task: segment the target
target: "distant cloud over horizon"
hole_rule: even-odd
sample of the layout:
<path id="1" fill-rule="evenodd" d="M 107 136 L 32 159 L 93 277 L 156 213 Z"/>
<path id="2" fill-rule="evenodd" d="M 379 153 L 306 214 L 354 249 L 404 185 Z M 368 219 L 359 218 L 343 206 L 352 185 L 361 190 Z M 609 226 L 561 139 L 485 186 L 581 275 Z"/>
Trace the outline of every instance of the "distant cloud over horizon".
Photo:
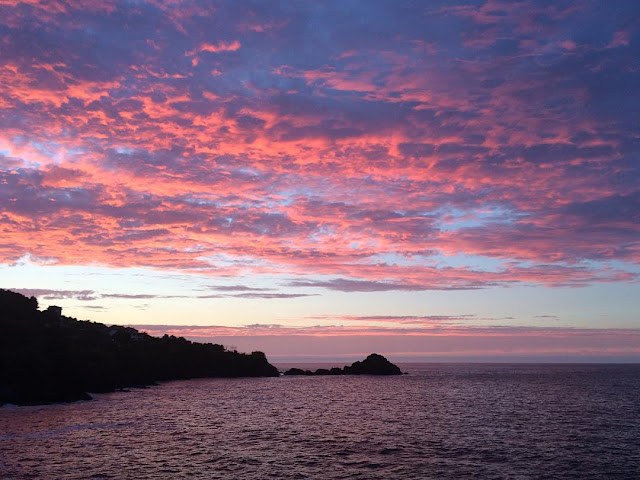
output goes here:
<path id="1" fill-rule="evenodd" d="M 75 299 L 85 301 L 92 301 L 99 297 L 93 290 L 57 290 L 49 289 L 27 288 L 4 288 L 4 289 L 19 293 L 28 297 L 34 296 L 33 297 L 49 300 L 54 299 Z"/>
<path id="2" fill-rule="evenodd" d="M 507 361 L 511 358 L 527 357 L 542 360 L 549 358 L 577 361 L 591 361 L 614 356 L 629 361 L 640 354 L 640 334 L 637 329 L 584 329 L 551 327 L 478 327 L 448 326 L 433 328 L 359 327 L 330 326 L 292 327 L 281 325 L 249 325 L 241 327 L 208 326 L 150 325 L 130 325 L 152 335 L 160 336 L 166 334 L 185 337 L 194 341 L 218 343 L 239 348 L 243 351 L 262 350 L 272 359 L 284 358 L 293 361 L 300 358 L 313 358 L 317 361 L 322 361 L 323 357 L 336 358 L 358 357 L 374 351 L 400 359 L 416 358 L 421 360 L 454 358 L 459 357 L 477 361 Z"/>
<path id="3" fill-rule="evenodd" d="M 135 300 L 164 299 L 184 299 L 195 300 L 200 299 L 223 298 L 262 299 L 291 299 L 304 297 L 315 296 L 315 294 L 251 291 L 247 291 L 239 290 L 243 293 L 227 293 L 204 295 L 178 295 L 156 294 L 110 293 L 100 293 L 90 290 L 75 291 L 69 290 L 35 289 L 25 288 L 4 288 L 28 296 L 33 296 L 48 300 L 53 300 L 72 299 L 84 301 L 93 301 L 101 298 L 106 299 Z M 222 289 L 224 291 L 238 291 L 237 287 L 229 290 Z M 91 307 L 85 306 L 82 308 L 90 308 L 99 309 L 95 306 Z"/>

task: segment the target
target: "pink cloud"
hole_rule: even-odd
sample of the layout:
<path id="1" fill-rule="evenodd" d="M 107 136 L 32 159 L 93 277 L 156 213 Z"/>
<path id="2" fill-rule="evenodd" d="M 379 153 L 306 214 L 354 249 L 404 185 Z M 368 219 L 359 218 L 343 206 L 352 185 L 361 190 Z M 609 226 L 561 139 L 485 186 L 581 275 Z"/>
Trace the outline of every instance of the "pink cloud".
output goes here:
<path id="1" fill-rule="evenodd" d="M 237 40 L 228 42 L 224 41 L 220 41 L 214 44 L 206 43 L 201 44 L 199 48 L 200 51 L 205 52 L 217 53 L 220 52 L 230 52 L 239 50 L 241 47 L 241 43 Z"/>
<path id="2" fill-rule="evenodd" d="M 300 287 L 357 292 L 467 289 L 522 284 L 573 286 L 604 282 L 636 282 L 640 256 L 635 122 L 634 95 L 617 96 L 636 85 L 633 69 L 623 68 L 626 57 L 612 47 L 634 47 L 627 32 L 617 29 L 590 43 L 574 39 L 563 25 L 577 14 L 575 8 L 532 7 L 531 3 L 486 2 L 478 8 L 467 5 L 432 12 L 441 22 L 451 22 L 452 38 L 420 38 L 425 29 L 366 39 L 327 45 L 308 53 L 297 35 L 298 17 L 253 11 L 251 18 L 226 22 L 224 7 L 213 13 L 195 4 L 150 4 L 168 30 L 121 30 L 110 15 L 113 5 L 96 14 L 97 3 L 85 8 L 95 25 L 127 35 L 127 50 L 118 50 L 105 34 L 90 52 L 71 39 L 88 33 L 73 21 L 82 4 L 32 3 L 11 16 L 6 51 L 11 53 L 0 68 L 0 80 L 1 224 L 6 241 L 0 243 L 0 261 L 11 262 L 28 254 L 62 264 L 99 264 L 118 267 L 140 266 L 217 275 L 290 275 Z M 43 25 L 44 44 L 21 41 L 31 18 Z M 218 16 L 223 24 L 213 36 L 200 22 Z M 456 263 L 457 258 L 474 256 L 484 262 Z M 505 41 L 504 29 L 515 32 L 516 42 Z M 203 53 L 238 52 L 233 55 L 208 55 Z"/>

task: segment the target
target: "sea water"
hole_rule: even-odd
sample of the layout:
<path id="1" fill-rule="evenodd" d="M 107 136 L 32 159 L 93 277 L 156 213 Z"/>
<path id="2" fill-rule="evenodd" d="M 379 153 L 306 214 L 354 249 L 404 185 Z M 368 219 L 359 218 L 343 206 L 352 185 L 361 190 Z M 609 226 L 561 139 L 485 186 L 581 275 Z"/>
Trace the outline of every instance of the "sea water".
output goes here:
<path id="1" fill-rule="evenodd" d="M 389 377 L 348 376 L 212 379 L 170 382 L 151 388 L 97 395 L 94 401 L 34 407 L 0 407 L 0 479 L 88 479 L 92 478 L 139 479 L 199 478 L 204 479 L 548 479 L 640 479 L 640 365 L 562 365 L 414 364 L 401 366 L 409 375 Z"/>

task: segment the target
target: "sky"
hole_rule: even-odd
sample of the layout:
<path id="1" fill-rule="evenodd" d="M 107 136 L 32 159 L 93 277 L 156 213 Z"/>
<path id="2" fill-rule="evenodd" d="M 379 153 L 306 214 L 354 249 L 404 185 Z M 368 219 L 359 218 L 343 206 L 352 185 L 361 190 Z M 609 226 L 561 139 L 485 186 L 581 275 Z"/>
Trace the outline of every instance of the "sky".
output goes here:
<path id="1" fill-rule="evenodd" d="M 286 1 L 0 0 L 0 287 L 39 297 L 41 308 L 59 304 L 67 315 L 110 324 L 132 325 L 157 336 L 167 333 L 250 351 L 263 350 L 272 361 L 320 361 L 356 358 L 374 351 L 403 361 L 640 361 L 640 2 L 621 1 Z"/>

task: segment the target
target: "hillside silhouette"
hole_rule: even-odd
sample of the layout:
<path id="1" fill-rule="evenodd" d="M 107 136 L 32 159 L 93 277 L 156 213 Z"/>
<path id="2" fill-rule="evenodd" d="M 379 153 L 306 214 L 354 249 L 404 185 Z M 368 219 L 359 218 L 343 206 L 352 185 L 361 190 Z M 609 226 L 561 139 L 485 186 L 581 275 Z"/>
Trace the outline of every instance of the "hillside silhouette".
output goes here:
<path id="1" fill-rule="evenodd" d="M 184 338 L 165 335 L 161 338 L 151 336 L 129 327 L 111 326 L 89 321 L 81 321 L 62 315 L 61 307 L 52 307 L 40 312 L 37 299 L 6 290 L 0 289 L 0 404 L 30 405 L 91 399 L 89 392 L 98 393 L 148 385 L 161 381 L 209 377 L 244 377 L 279 376 L 277 369 L 269 363 L 262 352 L 247 354 L 226 350 L 222 345 L 190 342 Z"/>

